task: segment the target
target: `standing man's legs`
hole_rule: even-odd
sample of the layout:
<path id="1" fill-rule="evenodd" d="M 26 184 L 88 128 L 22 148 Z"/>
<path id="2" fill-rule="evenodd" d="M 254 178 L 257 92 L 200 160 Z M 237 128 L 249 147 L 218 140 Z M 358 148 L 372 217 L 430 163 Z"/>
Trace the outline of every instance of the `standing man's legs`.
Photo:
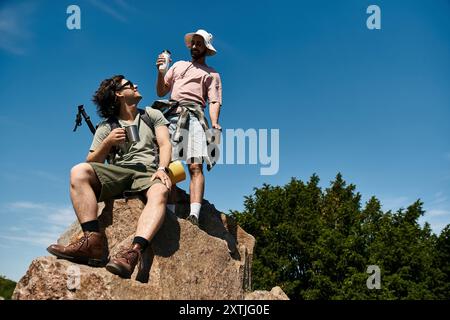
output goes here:
<path id="1" fill-rule="evenodd" d="M 203 199 L 204 193 L 205 179 L 203 174 L 203 170 L 202 163 L 192 163 L 187 165 L 189 170 L 191 180 L 190 181 L 190 214 L 188 220 L 198 226 L 198 222 L 201 206 Z"/>
<path id="2" fill-rule="evenodd" d="M 203 174 L 202 159 L 200 158 L 193 158 L 185 160 L 190 174 L 190 214 L 187 219 L 189 221 L 198 226 L 199 215 L 204 194 L 205 179 Z M 190 135 L 191 131 L 181 129 L 182 140 L 179 144 L 172 141 L 173 146 L 172 153 L 172 160 L 177 159 L 185 159 L 190 144 L 189 141 L 193 139 Z M 170 120 L 169 132 L 172 139 L 177 127 L 178 114 L 175 114 L 168 117 L 169 122 Z M 169 203 L 167 206 L 171 211 L 175 212 L 176 194 L 176 185 L 173 185 L 169 199 Z M 203 130 L 197 120 L 197 134 L 196 141 L 199 141 L 203 139 Z M 190 117 L 189 127 L 190 129 L 195 120 Z"/>

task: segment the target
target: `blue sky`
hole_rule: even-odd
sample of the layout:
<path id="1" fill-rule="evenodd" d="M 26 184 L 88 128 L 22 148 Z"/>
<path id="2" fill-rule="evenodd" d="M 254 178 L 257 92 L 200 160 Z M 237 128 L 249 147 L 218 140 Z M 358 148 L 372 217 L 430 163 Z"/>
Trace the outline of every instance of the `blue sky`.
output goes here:
<path id="1" fill-rule="evenodd" d="M 264 183 L 283 185 L 293 176 L 305 181 L 314 173 L 318 174 L 324 189 L 339 171 L 348 183 L 355 183 L 365 202 L 373 194 L 380 199 L 385 210 L 406 207 L 417 199 L 423 200 L 426 213 L 421 221 L 428 221 L 437 234 L 450 220 L 450 2 L 445 0 L 421 1 L 365 1 L 357 0 L 335 1 L 196 1 L 195 6 L 185 1 L 158 2 L 154 1 L 93 0 L 79 1 L 0 1 L 0 92 L 1 96 L 0 131 L 2 150 L 0 180 L 0 273 L 17 281 L 22 276 L 33 258 L 47 254 L 45 250 L 74 219 L 68 191 L 69 171 L 72 166 L 84 160 L 91 141 L 91 135 L 86 125 L 72 133 L 77 104 L 84 104 L 95 123 L 99 121 L 90 99 L 101 80 L 115 74 L 122 74 L 138 84 L 143 98 L 141 107 L 155 100 L 156 56 L 164 49 L 171 49 L 173 61 L 190 58 L 183 42 L 183 34 L 203 28 L 212 33 L 218 54 L 206 61 L 221 73 L 223 84 L 223 106 L 219 123 L 225 128 L 279 129 L 280 141 L 279 172 L 270 176 L 260 176 L 261 165 L 219 165 L 206 175 L 206 196 L 219 210 L 242 209 L 244 197 Z M 367 7 L 376 3 L 381 9 L 381 30 L 370 30 L 366 27 Z M 68 30 L 66 9 L 72 3 L 81 8 L 81 30 Z"/>

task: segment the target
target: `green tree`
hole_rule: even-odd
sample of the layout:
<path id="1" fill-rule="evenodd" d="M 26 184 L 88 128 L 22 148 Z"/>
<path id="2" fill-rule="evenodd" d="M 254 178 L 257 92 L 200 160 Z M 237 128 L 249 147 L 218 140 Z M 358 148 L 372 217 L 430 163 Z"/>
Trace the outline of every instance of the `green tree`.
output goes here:
<path id="1" fill-rule="evenodd" d="M 2 297 L 5 299 L 11 299 L 12 294 L 15 288 L 16 284 L 14 281 L 10 280 L 5 277 L 0 275 L 0 297 Z"/>
<path id="2" fill-rule="evenodd" d="M 307 184 L 292 177 L 290 182 L 284 186 L 272 186 L 265 184 L 260 188 L 255 188 L 253 195 L 245 197 L 243 212 L 234 211 L 230 212 L 242 227 L 256 238 L 257 244 L 255 250 L 253 268 L 253 288 L 269 290 L 275 285 L 280 285 L 291 299 L 449 299 L 450 259 L 450 227 L 445 228 L 439 237 L 433 234 L 427 222 L 422 228 L 417 221 L 424 214 L 422 201 L 418 200 L 406 209 L 400 209 L 395 213 L 382 211 L 380 202 L 373 196 L 361 209 L 361 195 L 355 191 L 355 185 L 347 185 L 340 172 L 324 192 L 318 185 L 319 181 L 318 175 L 313 175 Z M 369 276 L 366 269 L 370 265 L 377 265 L 381 271 L 381 290 L 368 289 L 366 283 Z"/>
<path id="3" fill-rule="evenodd" d="M 442 231 L 440 235 L 436 240 L 437 256 L 436 262 L 439 269 L 442 273 L 440 278 L 436 279 L 435 292 L 437 298 L 442 299 L 449 299 L 450 295 L 450 225 L 447 225 Z"/>

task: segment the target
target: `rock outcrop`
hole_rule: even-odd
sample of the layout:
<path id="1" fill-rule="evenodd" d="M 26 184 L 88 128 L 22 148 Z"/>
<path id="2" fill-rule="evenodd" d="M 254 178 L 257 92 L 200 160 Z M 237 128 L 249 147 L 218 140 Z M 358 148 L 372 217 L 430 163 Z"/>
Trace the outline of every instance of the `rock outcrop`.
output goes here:
<path id="1" fill-rule="evenodd" d="M 260 299 L 273 298 L 269 295 L 248 296 L 251 286 L 251 265 L 255 239 L 241 228 L 228 216 L 218 211 L 208 201 L 204 201 L 200 217 L 200 229 L 184 219 L 189 211 L 189 196 L 179 189 L 176 214 L 168 211 L 163 225 L 143 255 L 142 264 L 137 268 L 130 279 L 123 279 L 110 273 L 104 268 L 95 268 L 52 257 L 41 257 L 33 260 L 25 276 L 19 281 L 13 294 L 13 299 L 225 299 L 250 299 L 254 297 Z M 143 199 L 136 198 L 127 200 L 121 199 L 107 202 L 99 206 L 99 220 L 101 228 L 105 233 L 107 240 L 105 256 L 113 255 L 121 248 L 130 245 L 144 204 Z M 60 238 L 58 242 L 65 245 L 76 238 L 81 232 L 79 225 L 76 221 Z"/>
<path id="2" fill-rule="evenodd" d="M 280 287 L 276 286 L 270 291 L 261 290 L 257 290 L 252 292 L 249 292 L 245 294 L 245 300 L 289 300 L 289 298 L 288 297 Z"/>

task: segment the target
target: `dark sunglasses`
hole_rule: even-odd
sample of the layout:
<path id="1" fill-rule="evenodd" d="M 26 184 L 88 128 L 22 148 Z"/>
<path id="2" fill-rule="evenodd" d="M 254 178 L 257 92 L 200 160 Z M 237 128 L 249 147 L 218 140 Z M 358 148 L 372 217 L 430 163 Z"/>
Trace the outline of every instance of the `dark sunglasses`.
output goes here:
<path id="1" fill-rule="evenodd" d="M 123 89 L 127 86 L 129 85 L 130 86 L 130 90 L 131 89 L 135 88 L 135 86 L 132 82 L 128 80 L 128 81 L 124 83 L 124 84 L 117 87 L 116 91 L 119 91 Z"/>

